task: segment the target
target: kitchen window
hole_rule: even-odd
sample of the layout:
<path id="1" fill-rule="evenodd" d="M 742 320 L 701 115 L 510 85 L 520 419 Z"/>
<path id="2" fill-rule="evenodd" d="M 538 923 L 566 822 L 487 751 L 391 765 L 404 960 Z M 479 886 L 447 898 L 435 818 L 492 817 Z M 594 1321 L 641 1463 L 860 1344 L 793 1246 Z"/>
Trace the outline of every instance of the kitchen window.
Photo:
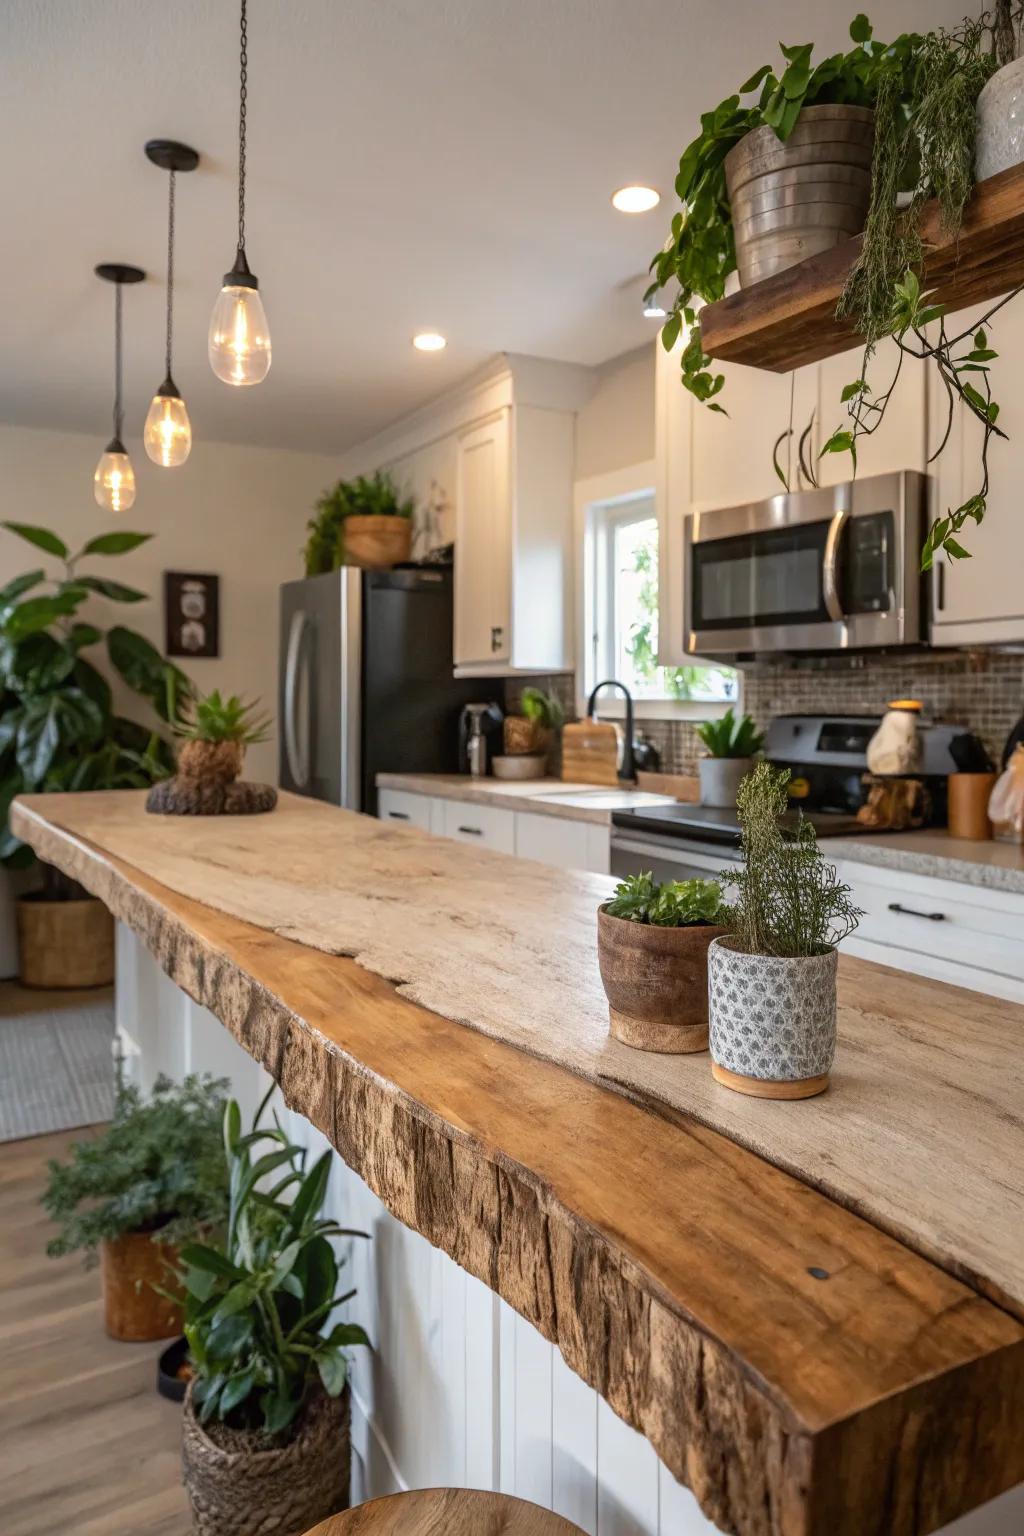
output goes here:
<path id="1" fill-rule="evenodd" d="M 587 690 L 599 679 L 615 677 L 627 685 L 635 700 L 681 705 L 725 704 L 738 698 L 737 676 L 731 669 L 695 663 L 676 667 L 658 666 L 658 526 L 652 494 L 591 506 L 587 544 L 588 604 L 591 626 L 587 673 Z"/>

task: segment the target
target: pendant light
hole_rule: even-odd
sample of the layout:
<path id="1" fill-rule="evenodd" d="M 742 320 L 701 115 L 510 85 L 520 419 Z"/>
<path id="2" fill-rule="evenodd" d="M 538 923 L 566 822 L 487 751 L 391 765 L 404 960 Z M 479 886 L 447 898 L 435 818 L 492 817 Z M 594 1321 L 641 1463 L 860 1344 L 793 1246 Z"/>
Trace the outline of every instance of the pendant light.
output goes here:
<path id="1" fill-rule="evenodd" d="M 135 501 L 135 478 L 130 459 L 122 441 L 123 423 L 122 382 L 122 345 L 123 341 L 122 290 L 124 285 L 141 282 L 146 274 L 141 268 L 119 263 L 102 263 L 95 268 L 96 276 L 115 284 L 115 391 L 113 416 L 114 434 L 100 458 L 94 476 L 94 498 L 100 507 L 115 513 L 128 510 Z"/>
<path id="2" fill-rule="evenodd" d="M 208 351 L 212 370 L 223 382 L 237 386 L 258 384 L 267 376 L 271 362 L 271 343 L 266 317 L 258 289 L 258 280 L 250 271 L 246 257 L 245 238 L 246 115 L 247 107 L 247 0 L 240 0 L 240 91 L 238 201 L 238 243 L 234 266 L 223 278 L 223 285 L 214 307 L 209 328 Z"/>
<path id="3" fill-rule="evenodd" d="M 172 371 L 172 346 L 176 173 L 195 170 L 199 158 L 196 151 L 185 145 L 170 140 L 150 140 L 145 147 L 146 154 L 152 163 L 169 172 L 165 377 L 150 405 L 144 429 L 144 444 L 149 459 L 165 468 L 183 464 L 188 457 L 192 443 L 191 427 L 186 406 L 174 381 Z"/>

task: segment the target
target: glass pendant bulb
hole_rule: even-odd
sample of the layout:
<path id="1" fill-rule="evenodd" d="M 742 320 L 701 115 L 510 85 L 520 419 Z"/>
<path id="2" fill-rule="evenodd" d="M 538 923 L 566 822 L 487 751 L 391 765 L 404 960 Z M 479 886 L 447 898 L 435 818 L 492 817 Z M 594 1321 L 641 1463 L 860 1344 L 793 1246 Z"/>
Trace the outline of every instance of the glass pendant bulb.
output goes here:
<path id="1" fill-rule="evenodd" d="M 114 437 L 108 444 L 98 463 L 94 476 L 94 498 L 99 507 L 114 513 L 118 513 L 129 510 L 135 501 L 136 488 L 134 472 L 128 454 L 119 438 Z"/>
<path id="2" fill-rule="evenodd" d="M 266 377 L 271 365 L 271 344 L 268 325 L 256 278 L 249 271 L 244 251 L 239 250 L 234 270 L 226 274 L 211 317 L 208 341 L 209 360 L 215 375 L 228 385 L 242 386 L 258 384 Z"/>
<path id="3" fill-rule="evenodd" d="M 192 443 L 191 425 L 186 407 L 172 379 L 168 377 L 153 398 L 147 416 L 144 429 L 144 443 L 147 455 L 155 463 L 164 467 L 175 467 L 184 463 L 189 455 Z"/>

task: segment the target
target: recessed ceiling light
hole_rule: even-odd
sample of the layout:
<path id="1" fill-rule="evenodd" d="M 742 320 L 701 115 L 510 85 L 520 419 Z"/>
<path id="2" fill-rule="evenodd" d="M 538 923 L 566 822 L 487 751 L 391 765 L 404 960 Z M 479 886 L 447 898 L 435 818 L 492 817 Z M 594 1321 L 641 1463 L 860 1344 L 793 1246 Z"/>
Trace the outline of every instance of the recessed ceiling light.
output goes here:
<path id="1" fill-rule="evenodd" d="M 631 185 L 620 188 L 613 194 L 611 200 L 614 207 L 619 211 L 626 213 L 641 213 L 653 209 L 660 201 L 660 195 L 655 189 L 640 185 Z"/>
<path id="2" fill-rule="evenodd" d="M 416 334 L 413 338 L 413 346 L 422 352 L 433 352 L 442 350 L 447 346 L 446 338 L 438 333 L 429 331 Z"/>

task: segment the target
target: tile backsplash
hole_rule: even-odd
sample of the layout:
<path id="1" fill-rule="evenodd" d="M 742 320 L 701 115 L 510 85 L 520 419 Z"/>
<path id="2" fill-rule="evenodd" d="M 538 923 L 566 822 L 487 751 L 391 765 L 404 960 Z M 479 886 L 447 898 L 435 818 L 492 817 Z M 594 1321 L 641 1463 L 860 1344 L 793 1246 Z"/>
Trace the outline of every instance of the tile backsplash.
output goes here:
<path id="1" fill-rule="evenodd" d="M 831 658 L 790 666 L 762 665 L 743 674 L 743 706 L 762 727 L 779 714 L 827 712 L 879 715 L 893 698 L 910 697 L 922 701 L 926 719 L 960 723 L 976 733 L 997 761 L 1009 733 L 1024 711 L 1024 654 L 975 651 L 944 652 L 917 655 Z M 691 721 L 642 720 L 638 730 L 660 750 L 663 771 L 693 774 L 702 748 Z M 570 673 L 535 680 L 538 685 L 559 695 L 569 719 L 575 716 L 575 680 Z M 505 709 L 515 710 L 523 682 L 511 678 L 506 685 Z"/>

